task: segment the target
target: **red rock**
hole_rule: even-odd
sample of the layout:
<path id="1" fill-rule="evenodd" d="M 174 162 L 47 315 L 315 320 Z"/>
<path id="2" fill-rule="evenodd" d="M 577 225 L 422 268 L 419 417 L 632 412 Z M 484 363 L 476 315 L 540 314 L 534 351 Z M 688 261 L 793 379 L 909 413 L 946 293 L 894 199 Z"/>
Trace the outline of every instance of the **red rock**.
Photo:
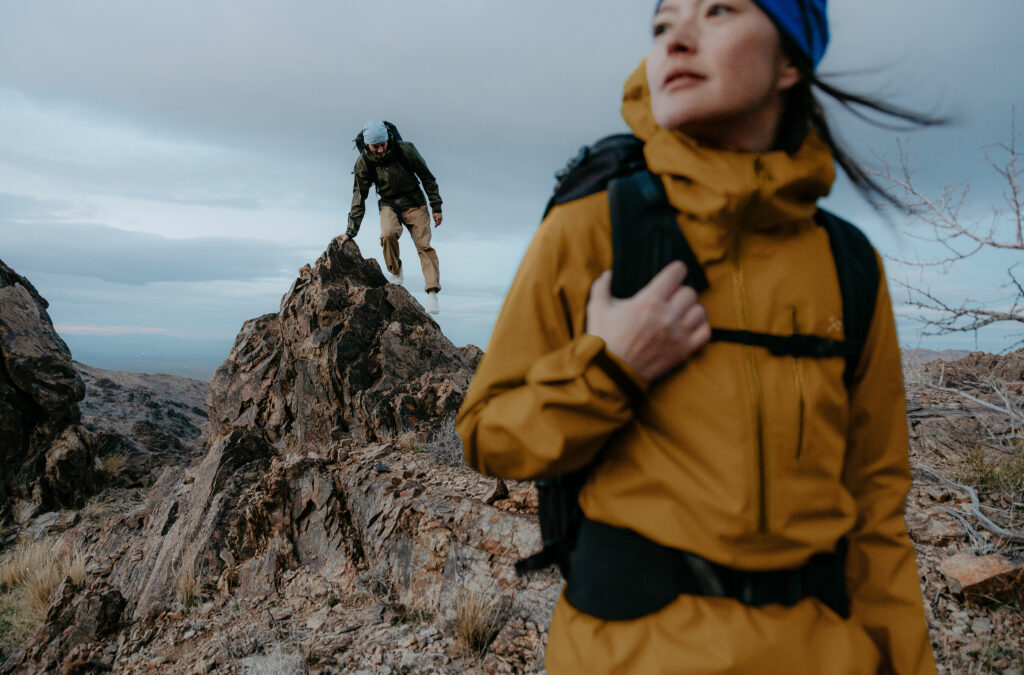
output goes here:
<path id="1" fill-rule="evenodd" d="M 947 584 L 951 592 L 961 594 L 967 599 L 977 601 L 984 601 L 991 598 L 1011 602 L 1024 602 L 1024 565 L 1017 564 L 999 555 L 976 556 L 969 553 L 961 553 L 946 559 L 940 565 L 940 570 L 946 578 Z"/>

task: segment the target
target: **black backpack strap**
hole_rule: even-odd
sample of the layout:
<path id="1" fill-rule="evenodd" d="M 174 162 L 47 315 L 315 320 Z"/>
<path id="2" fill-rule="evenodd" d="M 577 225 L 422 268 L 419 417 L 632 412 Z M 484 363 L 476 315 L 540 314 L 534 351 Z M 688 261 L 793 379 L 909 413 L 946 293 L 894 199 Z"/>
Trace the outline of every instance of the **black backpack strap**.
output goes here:
<path id="1" fill-rule="evenodd" d="M 778 335 L 742 330 L 719 329 L 713 328 L 711 340 L 737 343 L 745 345 L 765 347 L 774 356 L 808 357 L 812 358 L 847 357 L 850 353 L 846 343 L 816 336 L 800 334 Z"/>
<path id="2" fill-rule="evenodd" d="M 683 283 L 692 286 L 698 293 L 709 287 L 703 269 L 677 223 L 674 209 L 669 202 L 660 178 L 645 169 L 609 181 L 607 185 L 612 226 L 613 259 L 612 294 L 620 298 L 630 297 L 640 290 L 662 269 L 672 261 L 680 260 L 685 263 L 688 271 Z"/>
<path id="3" fill-rule="evenodd" d="M 604 620 L 615 621 L 636 619 L 662 609 L 682 594 L 730 598 L 751 606 L 775 604 L 790 606 L 808 597 L 816 597 L 842 617 L 849 617 L 849 603 L 844 579 L 847 542 L 839 539 L 835 552 L 815 554 L 801 567 L 778 570 L 750 571 L 727 567 L 690 552 L 663 546 L 631 530 L 611 526 L 584 518 L 579 531 L 577 548 L 573 555 L 573 574 L 565 589 L 565 599 L 578 610 Z"/>
<path id="4" fill-rule="evenodd" d="M 589 466 L 582 469 L 548 479 L 535 482 L 538 495 L 538 517 L 540 524 L 543 547 L 541 551 L 517 562 L 515 566 L 517 574 L 521 575 L 544 569 L 553 564 L 557 565 L 564 578 L 568 579 L 570 575 L 570 559 L 575 546 L 583 514 L 578 502 L 578 495 L 589 474 Z"/>
<path id="5" fill-rule="evenodd" d="M 815 221 L 827 231 L 838 277 L 843 309 L 844 340 L 847 346 L 846 365 L 844 372 L 844 381 L 848 389 L 852 384 L 874 313 L 879 285 L 880 270 L 874 249 L 865 235 L 855 226 L 829 212 L 819 209 Z"/>

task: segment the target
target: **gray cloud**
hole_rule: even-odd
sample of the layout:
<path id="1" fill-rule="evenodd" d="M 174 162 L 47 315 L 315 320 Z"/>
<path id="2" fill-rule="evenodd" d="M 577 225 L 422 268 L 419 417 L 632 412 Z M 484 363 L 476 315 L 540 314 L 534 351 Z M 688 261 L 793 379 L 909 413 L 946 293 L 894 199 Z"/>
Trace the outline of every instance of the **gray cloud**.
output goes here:
<path id="1" fill-rule="evenodd" d="M 160 304 L 192 283 L 174 321 L 202 302 L 206 319 L 233 305 L 236 290 L 215 281 L 286 277 L 320 251 L 326 238 L 341 231 L 351 192 L 352 138 L 367 118 L 390 118 L 416 143 L 437 176 L 445 202 L 445 223 L 435 236 L 449 292 L 465 290 L 463 312 L 453 292 L 441 318 L 448 332 L 482 344 L 489 328 L 486 309 L 469 309 L 471 288 L 500 298 L 552 187 L 552 174 L 583 144 L 625 128 L 618 111 L 622 82 L 649 48 L 648 21 L 654 2 L 525 0 L 518 2 L 392 0 L 387 3 L 184 0 L 175 3 L 42 1 L 0 4 L 0 185 L 0 257 L 29 272 L 64 275 L 51 293 L 58 314 L 77 302 L 112 325 L 133 325 L 113 309 L 112 299 L 129 285 L 140 303 Z M 831 0 L 832 42 L 822 73 L 849 89 L 954 118 L 950 126 L 908 134 L 879 130 L 834 110 L 839 131 L 860 158 L 894 157 L 897 138 L 903 138 L 924 187 L 931 189 L 967 178 L 974 179 L 972 212 L 982 213 L 1000 195 L 999 179 L 982 166 L 983 146 L 1008 138 L 1010 107 L 1024 108 L 1024 55 L 1018 34 L 1024 18 L 1021 0 L 894 2 L 890 0 Z M 867 229 L 876 242 L 898 251 L 907 244 L 840 179 L 828 205 Z M 283 288 L 262 288 L 244 311 L 271 311 Z M 372 206 L 359 238 L 365 254 L 377 253 Z M 222 238 L 175 239 L 178 214 L 192 231 L 216 231 Z M 87 222 L 141 228 L 167 236 L 129 232 Z M 493 242 L 506 235 L 519 242 L 504 249 Z M 147 325 L 164 325 L 156 312 Z"/>
<path id="2" fill-rule="evenodd" d="M 245 281 L 274 277 L 290 277 L 311 256 L 308 249 L 260 240 L 221 237 L 174 239 L 93 224 L 71 224 L 38 222 L 14 225 L 0 221 L 0 255 L 17 269 L 20 262 L 26 271 L 71 275 L 122 284 L 139 285 L 161 282 Z"/>

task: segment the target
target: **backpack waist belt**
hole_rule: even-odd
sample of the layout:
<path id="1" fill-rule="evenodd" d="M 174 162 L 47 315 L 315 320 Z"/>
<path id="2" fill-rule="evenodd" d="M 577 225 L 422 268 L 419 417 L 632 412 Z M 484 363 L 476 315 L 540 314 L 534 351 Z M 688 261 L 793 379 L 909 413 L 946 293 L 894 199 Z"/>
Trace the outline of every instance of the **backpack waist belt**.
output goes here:
<path id="1" fill-rule="evenodd" d="M 571 575 L 565 591 L 567 601 L 579 611 L 606 620 L 626 620 L 638 618 L 662 609 L 682 594 L 732 598 L 751 606 L 773 604 L 792 605 L 808 597 L 816 597 L 843 618 L 849 617 L 849 601 L 846 593 L 844 569 L 847 543 L 845 539 L 840 540 L 835 553 L 814 555 L 804 566 L 793 569 L 758 571 L 737 570 L 710 561 L 692 553 L 663 546 L 627 529 L 614 527 L 584 518 L 572 560 Z"/>

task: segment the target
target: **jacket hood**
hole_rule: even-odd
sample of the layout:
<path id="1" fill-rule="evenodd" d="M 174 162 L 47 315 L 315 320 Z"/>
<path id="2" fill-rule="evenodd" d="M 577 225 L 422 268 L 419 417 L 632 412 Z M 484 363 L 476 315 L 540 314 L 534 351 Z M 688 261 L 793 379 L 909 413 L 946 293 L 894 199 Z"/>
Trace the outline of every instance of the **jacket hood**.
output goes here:
<path id="1" fill-rule="evenodd" d="M 670 201 L 676 209 L 693 220 L 713 221 L 729 228 L 770 229 L 784 224 L 808 220 L 816 212 L 816 201 L 828 194 L 835 177 L 834 161 L 831 152 L 815 131 L 811 130 L 799 149 L 792 155 L 782 150 L 765 152 L 736 152 L 705 147 L 683 133 L 662 128 L 654 119 L 646 74 L 646 60 L 625 81 L 621 114 L 636 136 L 645 142 L 644 153 L 649 169 L 662 177 Z"/>

